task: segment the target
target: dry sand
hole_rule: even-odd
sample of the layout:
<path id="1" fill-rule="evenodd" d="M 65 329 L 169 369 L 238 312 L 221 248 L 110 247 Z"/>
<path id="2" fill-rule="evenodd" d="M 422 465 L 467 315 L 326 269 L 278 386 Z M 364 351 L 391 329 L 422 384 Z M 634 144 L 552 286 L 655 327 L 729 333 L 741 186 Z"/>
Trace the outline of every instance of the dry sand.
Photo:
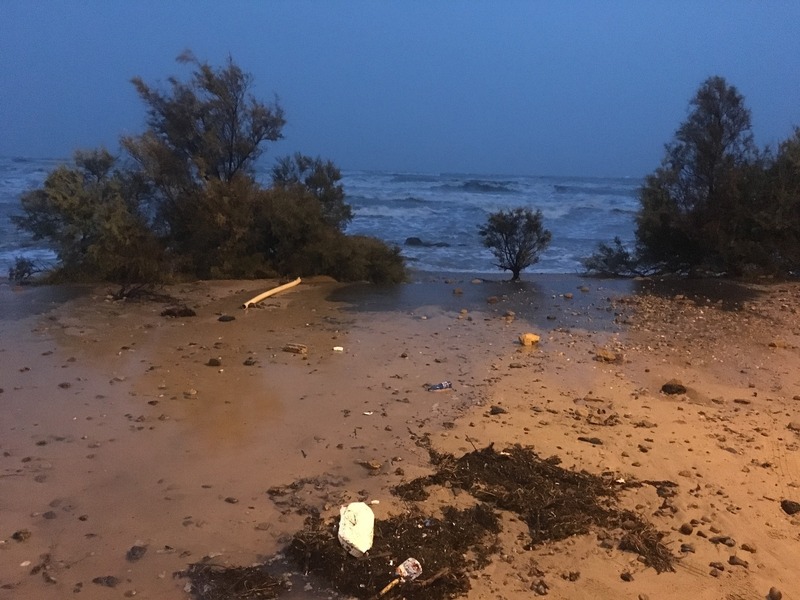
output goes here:
<path id="1" fill-rule="evenodd" d="M 278 282 L 215 282 L 176 286 L 167 292 L 196 311 L 197 317 L 166 318 L 160 312 L 176 302 L 120 302 L 105 296 L 104 290 L 0 289 L 0 598 L 189 598 L 185 580 L 172 574 L 207 556 L 224 565 L 250 565 L 277 554 L 304 521 L 292 503 L 317 507 L 326 517 L 336 515 L 341 502 L 377 499 L 376 518 L 402 512 L 405 506 L 388 491 L 393 485 L 430 472 L 427 453 L 414 440 L 427 434 L 436 450 L 460 454 L 485 445 L 531 444 L 540 456 L 560 456 L 565 467 L 631 479 L 675 482 L 675 496 L 663 499 L 651 484 L 626 491 L 622 502 L 656 525 L 679 560 L 674 573 L 657 574 L 599 532 L 527 550 L 524 525 L 505 518 L 501 554 L 484 570 L 474 574 L 469 598 L 531 598 L 533 585 L 544 579 L 550 598 L 758 599 L 775 586 L 785 599 L 800 598 L 800 517 L 782 511 L 781 499 L 800 501 L 800 290 L 799 284 L 741 285 L 702 281 L 679 291 L 643 282 L 602 281 L 566 276 L 531 276 L 529 283 L 433 279 L 384 290 L 312 280 L 245 311 L 241 303 Z M 294 574 L 292 598 L 329 598 L 317 583 Z M 276 505 L 267 490 L 297 482 L 295 492 Z M 542 335 L 539 345 L 523 349 L 516 338 L 527 331 Z M 687 392 L 668 396 L 660 387 L 671 378 L 680 380 Z M 425 383 L 451 380 L 452 391 L 428 393 Z M 307 345 L 307 356 L 282 351 L 289 342 Z M 125 557 L 133 546 L 147 547 L 137 561 Z M 92 582 L 106 576 L 118 579 L 114 588 Z M 731 556 L 746 560 L 747 566 L 728 563 Z"/>

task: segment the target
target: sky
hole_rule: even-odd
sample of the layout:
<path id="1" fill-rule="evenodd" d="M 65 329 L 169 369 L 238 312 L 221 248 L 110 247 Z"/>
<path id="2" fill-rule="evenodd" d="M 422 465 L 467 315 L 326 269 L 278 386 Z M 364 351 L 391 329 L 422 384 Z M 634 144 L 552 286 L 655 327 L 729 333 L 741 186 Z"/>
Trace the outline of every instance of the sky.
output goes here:
<path id="1" fill-rule="evenodd" d="M 222 66 L 229 56 L 254 78 L 254 95 L 269 102 L 277 98 L 287 115 L 283 141 L 267 145 L 267 161 L 294 152 L 330 159 L 342 169 L 526 175 L 641 177 L 657 168 L 667 143 L 687 114 L 688 102 L 705 79 L 720 74 L 744 95 L 758 144 L 776 146 L 800 124 L 800 2 L 710 1 L 456 1 L 416 0 L 326 1 L 84 0 L 79 2 L 4 0 L 0 3 L 0 156 L 69 157 L 74 150 L 105 146 L 115 152 L 120 135 L 140 133 L 145 127 L 145 109 L 129 80 L 136 75 L 158 87 L 169 77 L 188 78 L 189 68 L 174 61 L 187 48 L 200 60 Z"/>

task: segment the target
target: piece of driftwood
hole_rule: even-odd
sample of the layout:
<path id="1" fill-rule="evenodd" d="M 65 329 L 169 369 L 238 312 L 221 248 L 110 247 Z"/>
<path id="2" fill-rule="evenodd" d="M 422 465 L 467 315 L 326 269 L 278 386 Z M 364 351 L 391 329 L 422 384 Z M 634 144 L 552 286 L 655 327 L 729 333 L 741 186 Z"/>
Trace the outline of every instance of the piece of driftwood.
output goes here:
<path id="1" fill-rule="evenodd" d="M 269 297 L 298 285 L 301 281 L 300 277 L 288 283 L 276 287 L 266 291 L 245 302 L 241 307 L 245 309 L 258 303 Z"/>

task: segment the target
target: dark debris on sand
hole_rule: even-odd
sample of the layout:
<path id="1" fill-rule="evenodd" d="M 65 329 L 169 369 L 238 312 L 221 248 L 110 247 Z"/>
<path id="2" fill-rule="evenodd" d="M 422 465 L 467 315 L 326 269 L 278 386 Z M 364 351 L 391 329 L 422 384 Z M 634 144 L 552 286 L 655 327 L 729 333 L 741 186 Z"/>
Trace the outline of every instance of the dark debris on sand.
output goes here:
<path id="1" fill-rule="evenodd" d="M 385 598 L 441 600 L 466 594 L 470 587 L 470 574 L 484 567 L 499 553 L 500 511 L 513 512 L 528 525 L 531 548 L 546 541 L 557 541 L 596 530 L 606 532 L 606 537 L 617 537 L 619 549 L 638 554 L 642 562 L 659 572 L 672 571 L 675 558 L 662 541 L 663 535 L 636 513 L 617 508 L 617 493 L 633 483 L 618 484 L 612 475 L 600 476 L 567 470 L 559 466 L 559 458 L 542 459 L 529 447 L 515 445 L 499 452 L 492 445 L 458 457 L 437 453 L 427 446 L 436 473 L 396 486 L 392 492 L 409 503 L 408 513 L 376 521 L 373 547 L 365 557 L 355 558 L 342 548 L 337 535 L 338 519 L 323 519 L 312 509 L 303 530 L 295 534 L 287 551 L 288 556 L 302 572 L 320 576 L 335 591 L 362 599 L 377 598 L 380 590 L 393 580 L 395 567 L 410 556 L 420 560 L 424 573 L 417 579 L 396 587 Z M 192 579 L 194 597 L 198 600 L 242 599 L 246 600 L 277 597 L 255 594 L 254 590 L 269 589 L 279 594 L 281 584 L 257 567 L 238 569 L 193 565 L 179 575 Z M 431 486 L 444 486 L 466 492 L 478 502 L 465 510 L 446 505 L 437 515 L 426 514 L 416 503 L 426 500 Z M 219 595 L 223 587 L 227 595 Z"/>

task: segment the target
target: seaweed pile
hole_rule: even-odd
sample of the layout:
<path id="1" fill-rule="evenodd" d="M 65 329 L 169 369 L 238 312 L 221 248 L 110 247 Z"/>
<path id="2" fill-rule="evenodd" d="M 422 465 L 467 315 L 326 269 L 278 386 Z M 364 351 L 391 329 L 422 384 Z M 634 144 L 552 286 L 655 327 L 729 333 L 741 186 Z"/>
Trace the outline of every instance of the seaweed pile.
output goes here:
<path id="1" fill-rule="evenodd" d="M 662 541 L 663 535 L 636 513 L 616 507 L 620 490 L 647 482 L 618 483 L 612 474 L 600 476 L 560 468 L 558 458 L 541 459 L 530 447 L 515 445 L 498 452 L 492 445 L 458 457 L 429 450 L 435 473 L 397 486 L 391 491 L 409 503 L 408 513 L 376 521 L 372 550 L 360 559 L 349 555 L 339 543 L 337 532 L 338 519 L 322 519 L 317 511 L 310 507 L 304 528 L 294 535 L 286 554 L 303 573 L 313 573 L 323 578 L 333 590 L 362 599 L 377 598 L 380 591 L 393 580 L 396 566 L 411 556 L 423 565 L 423 573 L 418 579 L 401 584 L 385 596 L 437 600 L 464 595 L 470 588 L 470 574 L 486 566 L 499 551 L 500 511 L 512 512 L 527 524 L 530 538 L 527 548 L 596 530 L 605 532 L 605 539 L 618 538 L 617 548 L 639 554 L 639 560 L 659 572 L 674 570 L 675 557 Z M 196 600 L 258 600 L 277 597 L 258 593 L 280 593 L 282 585 L 257 567 L 237 569 L 193 565 L 180 575 L 191 577 Z M 432 486 L 441 486 L 468 493 L 477 503 L 463 510 L 448 505 L 435 515 L 425 513 L 417 504 L 427 499 Z M 228 595 L 214 595 L 219 588 L 213 580 L 224 579 Z"/>

